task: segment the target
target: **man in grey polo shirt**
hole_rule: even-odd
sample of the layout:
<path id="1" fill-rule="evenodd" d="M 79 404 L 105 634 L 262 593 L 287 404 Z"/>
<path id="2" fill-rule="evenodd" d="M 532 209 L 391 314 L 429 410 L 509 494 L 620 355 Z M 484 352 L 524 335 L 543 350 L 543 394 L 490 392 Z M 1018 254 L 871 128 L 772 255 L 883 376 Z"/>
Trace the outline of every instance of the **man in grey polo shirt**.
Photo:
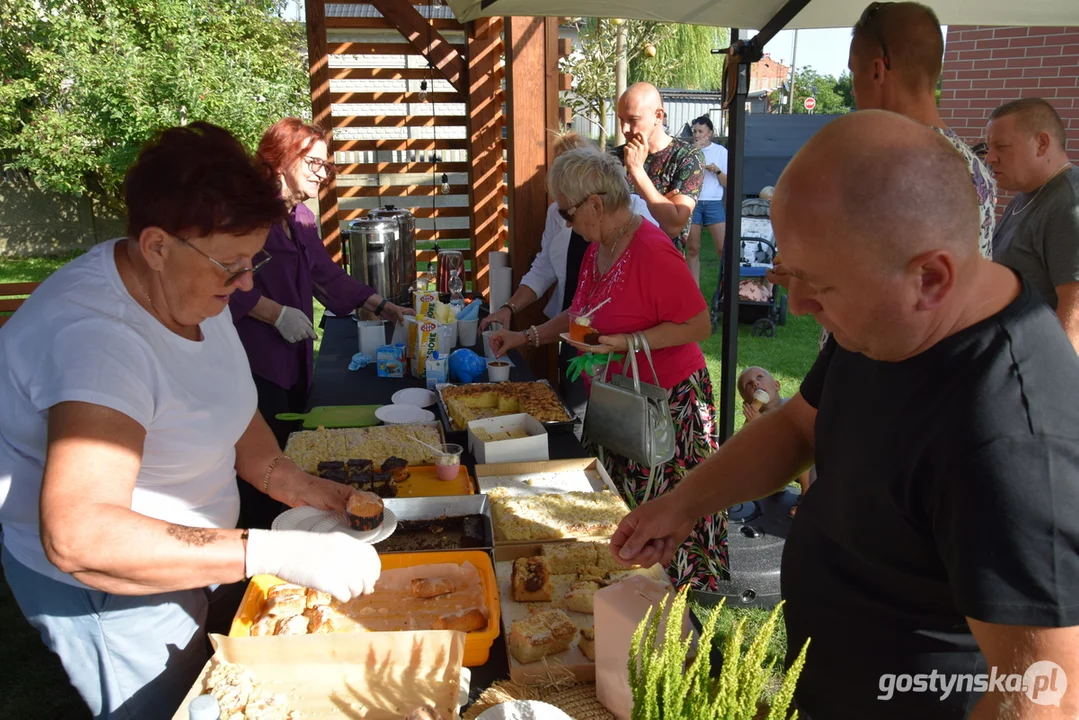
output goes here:
<path id="1" fill-rule="evenodd" d="M 996 228 L 993 241 L 993 259 L 1021 273 L 1032 287 L 1057 314 L 1074 347 L 1079 351 L 1079 170 L 1068 160 L 1064 125 L 1054 108 L 1045 99 L 1025 98 L 1004 104 L 991 115 L 987 133 L 990 150 L 985 160 L 991 165 L 999 187 L 1019 193 L 1008 206 Z"/>

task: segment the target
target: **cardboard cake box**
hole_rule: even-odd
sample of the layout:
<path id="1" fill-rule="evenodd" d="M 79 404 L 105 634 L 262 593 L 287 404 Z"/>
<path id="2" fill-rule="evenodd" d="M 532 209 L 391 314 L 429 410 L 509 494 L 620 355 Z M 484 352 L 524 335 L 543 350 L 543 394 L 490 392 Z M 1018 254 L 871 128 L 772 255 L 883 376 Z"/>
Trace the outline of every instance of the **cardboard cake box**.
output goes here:
<path id="1" fill-rule="evenodd" d="M 547 461 L 549 457 L 547 432 L 543 425 L 529 415 L 522 413 L 472 421 L 468 423 L 468 450 L 474 455 L 477 464 Z M 528 437 L 499 440 L 481 440 L 480 436 L 482 432 L 492 436 L 502 432 L 526 432 Z"/>
<path id="2" fill-rule="evenodd" d="M 447 718 L 458 718 L 460 707 L 467 701 L 470 675 L 463 665 L 465 634 L 451 631 L 411 631 L 231 638 L 215 634 L 210 636 L 215 651 L 172 720 L 186 720 L 189 716 L 188 706 L 193 699 L 204 692 L 211 668 L 217 662 L 233 662 L 250 671 L 262 690 L 268 693 L 285 695 L 292 710 L 307 718 L 364 718 L 368 720 L 399 720 L 417 706 L 432 705 Z"/>

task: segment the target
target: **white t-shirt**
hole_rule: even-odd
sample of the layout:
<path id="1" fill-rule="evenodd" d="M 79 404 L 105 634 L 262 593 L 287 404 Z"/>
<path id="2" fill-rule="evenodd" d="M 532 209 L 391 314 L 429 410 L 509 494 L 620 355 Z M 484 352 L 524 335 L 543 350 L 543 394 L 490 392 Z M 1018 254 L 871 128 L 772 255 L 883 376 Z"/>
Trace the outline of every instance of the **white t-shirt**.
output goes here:
<path id="1" fill-rule="evenodd" d="M 44 282 L 0 331 L 0 495 L 0 516 L 6 548 L 19 562 L 48 577 L 81 587 L 81 583 L 49 563 L 42 549 L 39 532 L 39 501 L 47 443 L 48 408 L 63 401 L 80 401 L 108 407 L 133 418 L 147 430 L 142 461 L 132 496 L 132 510 L 153 518 L 193 527 L 235 527 L 240 508 L 235 469 L 235 445 L 256 413 L 257 397 L 247 358 L 227 310 L 201 323 L 203 341 L 189 341 L 170 331 L 134 301 L 122 283 L 114 260 L 115 241 L 108 241 L 64 266 Z"/>
<path id="2" fill-rule="evenodd" d="M 728 149 L 718 143 L 712 143 L 701 150 L 704 156 L 704 165 L 714 165 L 720 168 L 723 173 L 727 173 L 728 161 Z M 720 183 L 716 174 L 708 170 L 704 170 L 704 179 L 702 189 L 698 201 L 709 201 L 722 200 L 724 196 L 723 187 Z"/>

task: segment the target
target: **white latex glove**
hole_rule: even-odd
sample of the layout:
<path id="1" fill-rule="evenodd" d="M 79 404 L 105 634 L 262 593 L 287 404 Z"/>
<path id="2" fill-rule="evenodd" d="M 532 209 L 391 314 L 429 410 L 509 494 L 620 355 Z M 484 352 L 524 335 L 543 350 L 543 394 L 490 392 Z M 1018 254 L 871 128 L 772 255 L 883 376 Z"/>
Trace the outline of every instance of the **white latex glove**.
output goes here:
<path id="1" fill-rule="evenodd" d="M 342 603 L 360 595 L 372 593 L 381 571 L 381 561 L 372 546 L 343 533 L 313 533 L 301 531 L 279 531 L 250 529 L 247 543 L 246 570 L 248 578 L 260 574 L 271 574 L 289 582 L 330 593 Z"/>
<path id="2" fill-rule="evenodd" d="M 273 325 L 287 342 L 295 343 L 307 338 L 316 339 L 316 334 L 311 319 L 301 310 L 288 306 L 283 306 L 281 312 Z"/>

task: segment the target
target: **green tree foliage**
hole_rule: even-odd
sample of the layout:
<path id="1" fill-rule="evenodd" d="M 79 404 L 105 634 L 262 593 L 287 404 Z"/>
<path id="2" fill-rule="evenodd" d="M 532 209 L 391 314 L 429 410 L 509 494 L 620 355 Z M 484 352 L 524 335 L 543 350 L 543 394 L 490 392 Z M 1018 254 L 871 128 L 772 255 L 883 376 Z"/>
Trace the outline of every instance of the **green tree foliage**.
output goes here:
<path id="1" fill-rule="evenodd" d="M 852 110 L 856 107 L 854 98 L 852 76 L 849 70 L 843 72 L 836 82 L 835 89 L 841 98 L 844 105 L 848 108 Z"/>
<path id="2" fill-rule="evenodd" d="M 712 49 L 725 49 L 729 43 L 729 29 L 707 26 L 677 24 L 669 37 L 656 45 L 656 57 L 639 56 L 630 63 L 628 73 L 629 83 L 648 81 L 658 86 L 690 90 L 719 90 L 722 86 L 723 55 L 711 54 Z"/>
<path id="3" fill-rule="evenodd" d="M 561 70 L 572 75 L 574 79 L 573 92 L 566 95 L 567 105 L 578 115 L 599 122 L 596 126 L 602 141 L 606 134 L 602 126 L 605 104 L 614 98 L 616 86 L 615 68 L 617 24 L 610 19 L 599 19 L 587 18 L 574 23 L 578 33 L 578 45 L 574 52 L 559 61 Z M 643 55 L 645 46 L 651 44 L 658 45 L 672 35 L 674 28 L 670 24 L 632 20 L 624 20 L 627 31 L 627 61 L 631 65 Z M 648 58 L 650 63 L 656 58 Z"/>
<path id="4" fill-rule="evenodd" d="M 117 203 L 124 173 L 140 147 L 157 129 L 200 119 L 226 127 L 251 149 L 268 126 L 284 115 L 310 115 L 303 26 L 282 20 L 285 0 L 35 0 L 6 4 L 0 28 L 0 147 L 8 161 L 5 167 L 29 171 L 41 188 L 67 193 L 93 193 L 112 206 Z"/>
<path id="5" fill-rule="evenodd" d="M 796 114 L 809 112 L 804 108 L 804 100 L 810 96 L 815 97 L 816 105 L 813 112 L 817 114 L 844 114 L 854 109 L 852 93 L 849 100 L 845 97 L 840 84 L 845 76 L 849 79 L 849 73 L 845 73 L 838 82 L 832 75 L 822 75 L 809 66 L 799 68 L 795 75 L 795 83 L 793 112 Z M 770 97 L 773 107 L 778 107 L 781 103 L 782 90 L 775 90 Z"/>

